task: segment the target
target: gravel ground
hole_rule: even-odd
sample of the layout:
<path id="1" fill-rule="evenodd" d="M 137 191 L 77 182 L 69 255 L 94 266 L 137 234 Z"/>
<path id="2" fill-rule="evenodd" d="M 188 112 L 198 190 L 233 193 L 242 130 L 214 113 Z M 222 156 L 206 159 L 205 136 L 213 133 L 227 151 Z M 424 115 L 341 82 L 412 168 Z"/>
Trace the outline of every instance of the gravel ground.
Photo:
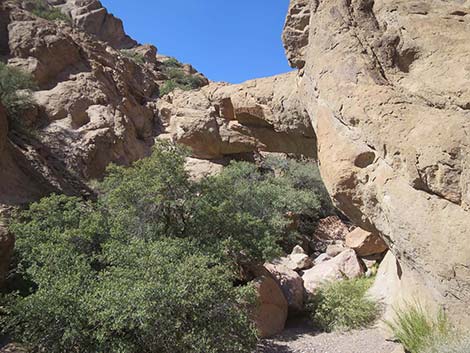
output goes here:
<path id="1" fill-rule="evenodd" d="M 305 325 L 296 325 L 287 328 L 280 336 L 262 342 L 258 348 L 257 353 L 392 353 L 400 346 L 395 343 L 385 340 L 378 329 L 368 329 L 357 331 L 353 331 L 346 333 L 316 333 L 309 327 Z"/>

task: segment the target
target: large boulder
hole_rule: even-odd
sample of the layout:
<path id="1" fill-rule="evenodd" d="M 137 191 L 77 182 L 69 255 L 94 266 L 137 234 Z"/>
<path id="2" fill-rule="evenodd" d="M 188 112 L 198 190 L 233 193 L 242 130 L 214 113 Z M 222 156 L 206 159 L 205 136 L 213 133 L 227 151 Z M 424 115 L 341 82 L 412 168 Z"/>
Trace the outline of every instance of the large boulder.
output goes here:
<path id="1" fill-rule="evenodd" d="M 335 257 L 327 261 L 321 262 L 305 272 L 302 277 L 306 291 L 310 294 L 315 294 L 319 287 L 324 284 L 329 282 L 342 280 L 346 278 L 350 279 L 359 277 L 364 274 L 364 270 L 354 250 L 348 249 Z"/>
<path id="2" fill-rule="evenodd" d="M 255 325 L 261 338 L 270 337 L 280 333 L 284 329 L 288 313 L 288 303 L 280 287 L 277 282 L 269 272 L 266 269 L 264 272 L 254 279 L 253 283 L 255 287 L 257 295 L 257 305 L 254 310 L 253 317 Z"/>
<path id="3" fill-rule="evenodd" d="M 354 250 L 358 256 L 363 257 L 384 253 L 388 248 L 387 244 L 380 238 L 378 234 L 374 233 L 368 232 L 360 228 L 356 228 L 346 236 L 345 245 L 350 248 Z"/>
<path id="4" fill-rule="evenodd" d="M 268 271 L 272 274 L 278 283 L 288 303 L 289 314 L 293 314 L 294 315 L 302 312 L 304 308 L 304 290 L 303 281 L 300 275 L 296 272 L 281 264 L 272 264 L 268 263 L 264 265 Z"/>
<path id="5" fill-rule="evenodd" d="M 470 67 L 469 24 L 470 2 L 387 0 L 358 0 L 306 1 L 292 0 L 285 28 L 288 35 L 293 27 L 301 36 L 285 35 L 287 54 L 294 66 L 303 67 L 299 72 L 300 98 L 312 121 L 317 138 L 318 157 L 322 176 L 334 203 L 357 225 L 386 239 L 397 258 L 415 274 L 433 296 L 457 321 L 470 323 L 470 313 L 467 309 L 470 303 L 470 275 L 468 231 L 470 227 L 470 111 Z M 302 22 L 295 14 L 309 14 Z"/>
<path id="6" fill-rule="evenodd" d="M 250 81 L 237 85 L 231 85 L 220 83 L 212 83 L 195 92 L 175 91 L 158 103 L 160 117 L 174 141 L 190 146 L 194 158 L 219 159 L 226 156 L 255 153 L 264 151 L 288 153 L 313 157 L 315 153 L 315 137 L 308 118 L 299 107 L 296 91 L 297 87 L 295 74 L 290 73 L 269 78 Z"/>
<path id="7" fill-rule="evenodd" d="M 385 256 L 379 267 L 374 283 L 367 293 L 370 297 L 379 302 L 383 306 L 384 310 L 382 315 L 385 321 L 393 321 L 397 310 L 406 310 L 411 305 L 420 305 L 423 309 L 432 314 L 436 314 L 439 310 L 439 305 L 434 301 L 431 293 L 416 276 L 415 272 L 405 266 L 401 265 L 393 253 L 389 251 Z M 415 298 L 411 302 L 410 298 Z"/>

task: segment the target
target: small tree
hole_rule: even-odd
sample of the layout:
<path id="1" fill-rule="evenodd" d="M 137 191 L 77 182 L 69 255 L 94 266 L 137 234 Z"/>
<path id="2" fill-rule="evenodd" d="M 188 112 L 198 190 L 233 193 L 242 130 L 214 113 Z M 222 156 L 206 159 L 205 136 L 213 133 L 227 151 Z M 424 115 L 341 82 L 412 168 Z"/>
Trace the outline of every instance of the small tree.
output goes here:
<path id="1" fill-rule="evenodd" d="M 243 301 L 247 300 L 233 284 L 233 277 L 226 267 L 214 264 L 212 258 L 202 254 L 192 241 L 179 239 L 149 240 L 110 233 L 105 217 L 94 204 L 63 196 L 51 196 L 32 206 L 11 226 L 18 238 L 17 255 L 19 259 L 18 274 L 26 278 L 30 286 L 23 295 L 11 295 L 2 320 L 2 328 L 29 347 L 32 352 L 93 352 L 114 353 L 153 352 L 206 353 L 251 352 L 256 341 L 255 332 L 243 307 Z"/>
<path id="2" fill-rule="evenodd" d="M 53 195 L 33 204 L 14 219 L 11 229 L 17 237 L 16 260 L 16 275 L 22 285 L 17 294 L 10 294 L 0 308 L 4 315 L 0 327 L 28 346 L 32 352 L 169 353 L 248 353 L 253 351 L 257 339 L 246 309 L 255 299 L 249 286 L 239 286 L 238 269 L 246 263 L 260 263 L 281 252 L 280 243 L 295 233 L 289 226 L 288 212 L 319 212 L 321 204 L 316 193 L 293 183 L 289 173 L 281 175 L 244 162 L 233 163 L 219 175 L 196 182 L 191 180 L 185 170 L 186 149 L 169 143 L 159 143 L 151 156 L 128 167 L 111 166 L 100 188 L 102 192 L 97 202 L 89 202 L 73 197 Z"/>
<path id="3" fill-rule="evenodd" d="M 31 76 L 17 69 L 0 62 L 0 101 L 6 108 L 9 121 L 13 128 L 18 126 L 20 123 L 21 114 L 33 105 L 33 99 L 31 93 L 32 90 L 36 88 Z"/>

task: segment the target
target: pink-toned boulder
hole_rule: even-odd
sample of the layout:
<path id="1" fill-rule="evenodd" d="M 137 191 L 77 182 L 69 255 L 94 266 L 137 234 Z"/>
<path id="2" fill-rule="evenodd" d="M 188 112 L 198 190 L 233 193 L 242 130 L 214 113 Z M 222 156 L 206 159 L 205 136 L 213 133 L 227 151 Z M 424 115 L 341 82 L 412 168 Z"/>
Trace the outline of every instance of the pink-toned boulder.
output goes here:
<path id="1" fill-rule="evenodd" d="M 384 253 L 388 248 L 387 244 L 376 234 L 368 232 L 360 228 L 356 228 L 346 236 L 346 246 L 354 250 L 361 257 L 363 257 Z"/>
<path id="2" fill-rule="evenodd" d="M 314 259 L 314 266 L 315 266 L 326 261 L 330 260 L 331 258 L 327 253 L 323 253 Z"/>
<path id="3" fill-rule="evenodd" d="M 328 246 L 326 250 L 326 254 L 330 257 L 334 257 L 338 255 L 342 252 L 346 250 L 347 250 L 343 245 L 339 244 L 333 244 Z"/>
<path id="4" fill-rule="evenodd" d="M 266 269 L 273 275 L 280 287 L 288 303 L 289 314 L 296 314 L 304 310 L 304 290 L 303 281 L 300 275 L 296 272 L 290 269 L 282 264 L 273 264 L 269 263 L 265 265 Z"/>
<path id="5" fill-rule="evenodd" d="M 258 302 L 256 307 L 253 312 L 253 319 L 259 335 L 262 338 L 271 337 L 283 331 L 288 313 L 288 303 L 279 285 L 269 272 L 265 270 L 266 273 L 262 274 L 253 280 L 256 289 Z"/>
<path id="6" fill-rule="evenodd" d="M 364 270 L 354 250 L 348 249 L 331 259 L 321 263 L 306 271 L 302 277 L 306 291 L 310 294 L 314 294 L 321 285 L 327 282 L 342 280 L 346 278 L 349 279 L 359 277 L 364 274 Z"/>

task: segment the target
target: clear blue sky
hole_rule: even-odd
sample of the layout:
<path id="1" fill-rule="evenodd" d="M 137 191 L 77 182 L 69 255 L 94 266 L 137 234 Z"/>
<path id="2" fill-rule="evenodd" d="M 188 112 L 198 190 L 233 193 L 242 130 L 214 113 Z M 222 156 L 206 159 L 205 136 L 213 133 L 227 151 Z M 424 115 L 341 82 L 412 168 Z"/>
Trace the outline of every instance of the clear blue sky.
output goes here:
<path id="1" fill-rule="evenodd" d="M 205 74 L 210 80 L 237 83 L 253 78 L 269 76 L 289 71 L 281 40 L 281 35 L 289 0 L 122 0 L 102 0 L 103 5 L 112 13 L 123 20 L 126 32 L 141 43 L 150 43 L 156 45 L 161 54 L 174 56 L 183 62 L 190 63 L 197 69 Z"/>

